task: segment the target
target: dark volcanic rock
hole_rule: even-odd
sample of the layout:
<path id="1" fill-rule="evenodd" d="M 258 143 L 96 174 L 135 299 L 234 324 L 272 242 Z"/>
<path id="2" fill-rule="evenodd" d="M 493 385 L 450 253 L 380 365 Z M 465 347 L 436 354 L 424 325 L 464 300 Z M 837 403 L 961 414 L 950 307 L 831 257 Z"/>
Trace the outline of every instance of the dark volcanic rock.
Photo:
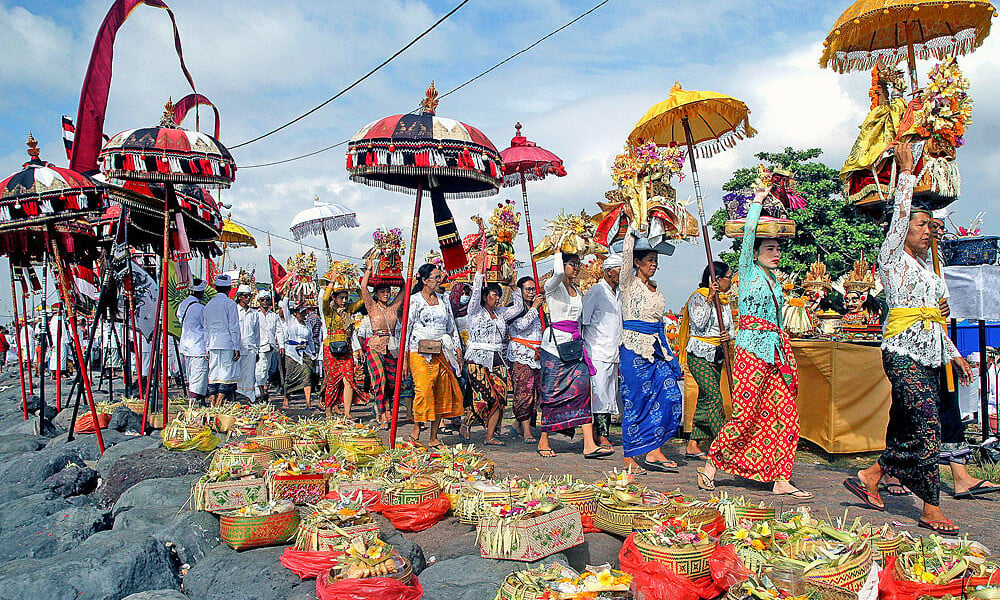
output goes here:
<path id="1" fill-rule="evenodd" d="M 34 487 L 43 483 L 46 479 L 63 469 L 69 464 L 83 465 L 83 459 L 75 449 L 61 447 L 47 448 L 37 451 L 19 455 L 0 467 L 0 481 L 10 484 L 18 484 L 28 487 Z"/>
<path id="2" fill-rule="evenodd" d="M 315 598 L 316 586 L 314 578 L 303 580 L 280 564 L 279 559 L 285 547 L 270 547 L 237 552 L 224 545 L 219 545 L 206 558 L 190 569 L 184 580 L 184 588 L 189 597 L 199 599 L 224 598 L 228 600 L 284 600 L 288 598 Z"/>
<path id="3" fill-rule="evenodd" d="M 127 490 L 119 497 L 113 506 L 113 513 L 116 517 L 121 513 L 136 507 L 167 507 L 172 509 L 175 513 L 180 511 L 190 497 L 192 484 L 201 476 L 196 474 L 169 478 L 158 478 L 148 479 L 138 483 Z"/>
<path id="4" fill-rule="evenodd" d="M 118 406 L 113 412 L 107 429 L 123 432 L 139 432 L 141 428 L 142 418 L 141 416 L 122 406 Z"/>
<path id="5" fill-rule="evenodd" d="M 0 512 L 3 516 L 0 532 L 0 562 L 22 558 L 46 558 L 75 547 L 95 533 L 111 528 L 110 513 L 96 508 L 92 503 L 88 506 L 76 506 L 60 498 L 49 499 L 41 495 L 34 495 L 0 505 Z"/>
<path id="6" fill-rule="evenodd" d="M 179 591 L 170 589 L 164 589 L 162 590 L 153 590 L 132 594 L 122 599 L 123 600 L 189 600 L 189 598 Z"/>
<path id="7" fill-rule="evenodd" d="M 50 490 L 55 496 L 66 497 L 88 494 L 97 488 L 98 476 L 96 471 L 87 467 L 83 467 L 76 465 L 71 465 L 49 477 L 42 483 L 41 487 Z"/>
<path id="8" fill-rule="evenodd" d="M 425 593 L 424 600 L 481 600 L 493 597 L 505 577 L 511 572 L 533 567 L 543 563 L 558 562 L 569 565 L 563 554 L 556 554 L 536 563 L 526 563 L 485 559 L 478 556 L 463 556 L 439 562 L 428 567 L 419 578 Z"/>
<path id="9" fill-rule="evenodd" d="M 379 537 L 384 541 L 392 546 L 404 557 L 409 561 L 414 573 L 418 575 L 427 567 L 423 550 L 419 544 L 403 537 L 401 533 L 392 526 L 391 522 L 380 515 L 374 515 L 380 526 L 380 533 Z"/>
<path id="10" fill-rule="evenodd" d="M 164 589 L 180 589 L 177 560 L 171 549 L 147 534 L 119 531 L 105 531 L 93 535 L 76 547 L 53 557 L 42 559 L 19 559 L 0 565 L 0 589 L 4 590 L 5 600 L 116 600 L 137 592 Z"/>
<path id="11" fill-rule="evenodd" d="M 111 470 L 114 465 L 120 458 L 146 450 L 162 446 L 162 441 L 158 436 L 152 435 L 150 436 L 127 436 L 125 440 L 120 443 L 108 448 L 98 461 L 97 466 L 98 473 L 102 479 L 106 479 Z"/>
<path id="12" fill-rule="evenodd" d="M 148 531 L 159 541 L 172 544 L 181 563 L 193 565 L 200 561 L 220 543 L 219 532 L 219 520 L 212 514 L 200 511 L 178 512 L 175 507 L 135 507 L 119 514 L 115 519 L 114 530 Z"/>
<path id="13" fill-rule="evenodd" d="M 64 433 L 53 438 L 49 443 L 48 447 L 63 447 L 72 449 L 78 452 L 84 460 L 91 461 L 99 460 L 101 456 L 96 434 L 87 434 L 75 433 L 72 441 L 68 441 L 68 433 Z M 106 451 L 110 448 L 129 439 L 125 434 L 112 430 L 102 429 L 102 437 Z"/>
<path id="14" fill-rule="evenodd" d="M 0 455 L 10 455 L 39 450 L 47 444 L 49 439 L 43 436 L 38 436 L 27 434 L 10 434 L 6 435 L 0 435 Z"/>
<path id="15" fill-rule="evenodd" d="M 622 546 L 621 539 L 606 533 L 585 533 L 585 543 L 575 547 L 564 550 L 570 566 L 579 571 L 585 569 L 587 565 L 600 565 L 606 563 L 617 569 L 619 562 L 618 556 Z"/>
<path id="16" fill-rule="evenodd" d="M 119 458 L 104 477 L 101 505 L 112 506 L 124 492 L 141 481 L 154 478 L 169 478 L 192 474 L 203 474 L 206 469 L 206 454 L 198 451 L 181 452 L 168 450 L 162 447 L 145 450 Z M 179 507 L 183 504 L 183 500 L 175 505 Z"/>

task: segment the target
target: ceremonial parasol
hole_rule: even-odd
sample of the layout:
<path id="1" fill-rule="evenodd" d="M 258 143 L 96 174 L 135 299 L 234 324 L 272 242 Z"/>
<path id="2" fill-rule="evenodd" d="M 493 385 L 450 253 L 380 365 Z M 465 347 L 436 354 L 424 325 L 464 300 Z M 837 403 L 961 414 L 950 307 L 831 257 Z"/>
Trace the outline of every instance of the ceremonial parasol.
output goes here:
<path id="1" fill-rule="evenodd" d="M 332 256 L 328 239 L 327 232 L 334 232 L 343 227 L 356 228 L 360 226 L 355 212 L 340 204 L 324 202 L 315 197 L 314 206 L 298 213 L 292 220 L 290 228 L 295 240 L 300 240 L 309 235 L 322 235 L 325 243 L 328 260 L 332 266 Z"/>
<path id="2" fill-rule="evenodd" d="M 445 199 L 492 196 L 498 192 L 501 181 L 500 156 L 492 142 L 478 129 L 461 122 L 436 116 L 437 92 L 432 82 L 425 95 L 419 112 L 387 117 L 366 125 L 348 142 L 347 169 L 353 181 L 404 193 L 415 193 L 416 197 L 405 284 L 401 331 L 393 403 L 393 418 L 389 444 L 394 447 L 398 416 L 399 395 L 407 334 L 407 324 L 422 193 L 425 188 L 430 190 L 435 223 L 446 271 L 456 272 L 462 269 L 467 261 L 455 223 Z"/>
<path id="3" fill-rule="evenodd" d="M 709 91 L 684 91 L 679 83 L 675 83 L 668 99 L 652 106 L 638 122 L 628 137 L 628 143 L 634 145 L 650 141 L 660 146 L 687 145 L 701 228 L 708 262 L 711 283 L 715 285 L 716 277 L 696 160 L 696 155 L 706 159 L 732 146 L 739 140 L 757 135 L 749 122 L 749 110 L 745 103 L 733 97 Z M 722 307 L 717 297 L 714 304 L 718 320 L 722 324 Z M 722 344 L 728 368 L 731 366 L 728 345 Z M 731 368 L 726 371 L 731 380 Z"/>
<path id="4" fill-rule="evenodd" d="M 561 177 L 565 176 L 566 172 L 561 159 L 553 153 L 538 146 L 520 134 L 522 126 L 518 121 L 515 125 L 515 135 L 511 141 L 511 146 L 500 153 L 503 161 L 504 188 L 520 184 L 522 191 L 525 218 L 533 276 L 535 280 L 536 286 L 540 286 L 536 263 L 533 256 L 534 248 L 526 186 L 526 180 L 541 180 L 550 175 Z"/>
<path id="5" fill-rule="evenodd" d="M 255 238 L 243 227 L 232 221 L 230 213 L 223 223 L 223 227 L 218 241 L 223 244 L 223 251 L 220 269 L 224 270 L 225 263 L 226 251 L 229 247 L 237 248 L 246 247 L 258 247 Z"/>
<path id="6" fill-rule="evenodd" d="M 106 205 L 103 190 L 87 177 L 70 169 L 63 169 L 41 160 L 36 140 L 29 134 L 27 143 L 30 160 L 23 165 L 23 169 L 0 182 L 0 242 L 12 262 L 11 281 L 12 293 L 14 288 L 13 264 L 39 254 L 38 245 L 50 252 L 58 274 L 57 286 L 72 327 L 77 360 L 79 365 L 85 364 L 70 293 L 72 283 L 67 275 L 63 252 L 66 247 L 64 237 L 73 234 L 71 228 L 57 233 L 56 222 L 73 221 L 101 213 Z M 97 413 L 90 386 L 87 369 L 80 369 L 92 417 L 97 423 Z M 98 427 L 96 432 L 99 448 L 102 454 L 104 450 L 103 438 Z M 26 418 L 27 414 L 26 398 L 22 397 Z M 44 414 L 44 396 L 40 414 L 40 420 Z M 20 345 L 20 334 L 16 337 Z"/>
<path id="7" fill-rule="evenodd" d="M 235 179 L 236 165 L 227 148 L 215 138 L 204 133 L 182 129 L 176 124 L 172 102 L 168 101 L 164 106 L 164 113 L 158 126 L 127 130 L 117 134 L 101 149 L 98 159 L 102 173 L 108 178 L 137 183 L 162 184 L 164 188 L 163 221 L 163 246 L 159 305 L 163 315 L 161 338 L 163 367 L 161 381 L 161 398 L 163 403 L 164 423 L 168 422 L 168 406 L 167 397 L 168 371 L 165 367 L 169 318 L 165 318 L 168 310 L 168 282 L 171 241 L 170 230 L 171 216 L 180 204 L 174 184 L 228 188 Z M 182 220 L 176 224 L 179 244 L 186 245 L 187 241 Z"/>
<path id="8" fill-rule="evenodd" d="M 839 73 L 870 69 L 881 59 L 887 64 L 896 64 L 906 57 L 910 73 L 911 91 L 916 93 L 917 81 L 915 58 L 927 59 L 933 57 L 939 60 L 947 56 L 968 54 L 979 47 L 990 32 L 992 18 L 996 16 L 995 8 L 989 0 L 970 0 L 959 2 L 944 0 L 857 0 L 842 14 L 826 37 L 820 63 L 823 68 L 829 67 Z"/>

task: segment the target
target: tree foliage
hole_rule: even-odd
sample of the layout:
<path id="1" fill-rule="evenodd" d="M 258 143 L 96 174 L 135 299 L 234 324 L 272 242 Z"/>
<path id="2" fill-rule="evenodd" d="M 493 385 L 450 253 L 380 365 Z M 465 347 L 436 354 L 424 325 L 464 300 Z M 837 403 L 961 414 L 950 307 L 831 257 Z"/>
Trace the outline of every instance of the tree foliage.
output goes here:
<path id="1" fill-rule="evenodd" d="M 882 230 L 877 222 L 857 211 L 842 195 L 842 185 L 837 171 L 814 159 L 823 154 L 821 149 L 796 150 L 789 147 L 778 153 L 761 152 L 755 155 L 758 160 L 770 168 L 783 168 L 794 172 L 798 192 L 807 200 L 808 206 L 802 211 L 791 211 L 790 217 L 796 222 L 796 235 L 794 239 L 783 241 L 780 270 L 801 276 L 818 257 L 825 262 L 829 273 L 835 278 L 852 268 L 853 262 L 863 255 L 866 260 L 873 261 L 883 238 Z M 751 188 L 756 175 L 756 165 L 737 170 L 723 188 L 727 192 Z M 728 215 L 723 207 L 712 215 L 710 222 L 715 239 L 722 240 Z M 735 269 L 739 254 L 739 240 L 734 240 L 730 250 L 719 255 Z"/>

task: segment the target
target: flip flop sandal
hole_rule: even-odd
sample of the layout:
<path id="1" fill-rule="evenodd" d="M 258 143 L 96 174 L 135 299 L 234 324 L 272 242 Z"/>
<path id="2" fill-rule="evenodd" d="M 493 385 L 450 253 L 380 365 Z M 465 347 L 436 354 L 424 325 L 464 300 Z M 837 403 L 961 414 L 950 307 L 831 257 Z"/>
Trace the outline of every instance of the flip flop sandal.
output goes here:
<path id="1" fill-rule="evenodd" d="M 950 519 L 938 520 L 934 520 L 926 521 L 921 518 L 918 522 L 918 526 L 935 532 L 944 535 L 953 536 L 959 533 L 959 527 L 953 524 Z"/>
<path id="2" fill-rule="evenodd" d="M 899 483 L 890 483 L 883 486 L 886 492 L 893 496 L 902 497 L 911 495 L 911 493 L 906 487 Z"/>
<path id="3" fill-rule="evenodd" d="M 973 499 L 978 496 L 982 496 L 994 493 L 1000 493 L 1000 487 L 988 486 L 986 479 L 978 483 L 965 492 L 957 493 L 952 496 L 956 499 Z"/>
<path id="4" fill-rule="evenodd" d="M 714 479 L 708 477 L 703 466 L 696 469 L 697 475 L 697 484 L 700 490 L 713 491 L 716 489 Z"/>
<path id="5" fill-rule="evenodd" d="M 881 511 L 885 510 L 884 503 L 880 504 L 877 502 L 882 502 L 881 497 L 877 494 L 873 494 L 868 491 L 860 480 L 853 478 L 847 478 L 843 483 L 845 488 L 860 499 L 868 507 L 874 510 Z"/>
<path id="6" fill-rule="evenodd" d="M 613 452 L 601 451 L 603 450 L 599 449 L 589 453 L 582 454 L 585 459 L 603 459 L 613 455 Z"/>
<path id="7" fill-rule="evenodd" d="M 687 459 L 701 459 L 706 457 L 708 455 L 704 452 L 700 452 L 696 454 L 685 453 L 684 458 Z"/>
<path id="8" fill-rule="evenodd" d="M 552 458 L 556 456 L 556 452 L 550 449 L 546 450 L 535 450 L 541 457 L 546 458 Z"/>
<path id="9" fill-rule="evenodd" d="M 676 466 L 672 467 L 669 464 L 662 461 L 650 461 L 640 457 L 632 457 L 635 462 L 642 468 L 647 471 L 653 472 L 674 473 L 678 472 Z"/>
<path id="10" fill-rule="evenodd" d="M 506 446 L 506 443 L 501 440 L 495 439 L 485 440 L 484 445 L 493 446 Z"/>
<path id="11" fill-rule="evenodd" d="M 773 495 L 778 496 L 787 496 L 799 500 L 810 500 L 814 498 L 814 494 L 810 492 L 799 489 L 795 489 L 795 490 L 787 492 L 773 493 Z"/>

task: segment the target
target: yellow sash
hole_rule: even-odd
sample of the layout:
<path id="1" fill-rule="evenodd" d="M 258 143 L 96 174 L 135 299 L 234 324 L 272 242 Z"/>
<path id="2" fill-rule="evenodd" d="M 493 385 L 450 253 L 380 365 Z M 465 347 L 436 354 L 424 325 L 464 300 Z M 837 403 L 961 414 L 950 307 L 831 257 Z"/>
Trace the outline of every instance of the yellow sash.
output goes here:
<path id="1" fill-rule="evenodd" d="M 893 308 L 889 310 L 888 318 L 883 336 L 886 340 L 897 336 L 908 329 L 917 322 L 922 322 L 926 330 L 930 330 L 932 326 L 936 323 L 942 326 L 946 325 L 946 321 L 941 312 L 939 307 L 918 307 L 914 308 Z"/>
<path id="2" fill-rule="evenodd" d="M 700 341 L 714 346 L 718 346 L 721 344 L 721 340 L 719 336 L 712 337 L 690 336 L 692 338 Z"/>
<path id="3" fill-rule="evenodd" d="M 692 336 L 690 333 L 690 317 L 686 303 L 685 303 L 679 328 L 679 334 L 677 339 L 678 357 L 681 365 L 686 368 L 687 362 L 687 342 L 692 338 L 717 346 L 721 343 L 719 337 L 706 337 Z M 719 297 L 720 302 L 724 307 L 728 307 L 730 300 L 727 294 L 720 292 Z M 709 288 L 698 288 L 695 293 L 698 293 L 707 299 L 709 292 Z"/>

